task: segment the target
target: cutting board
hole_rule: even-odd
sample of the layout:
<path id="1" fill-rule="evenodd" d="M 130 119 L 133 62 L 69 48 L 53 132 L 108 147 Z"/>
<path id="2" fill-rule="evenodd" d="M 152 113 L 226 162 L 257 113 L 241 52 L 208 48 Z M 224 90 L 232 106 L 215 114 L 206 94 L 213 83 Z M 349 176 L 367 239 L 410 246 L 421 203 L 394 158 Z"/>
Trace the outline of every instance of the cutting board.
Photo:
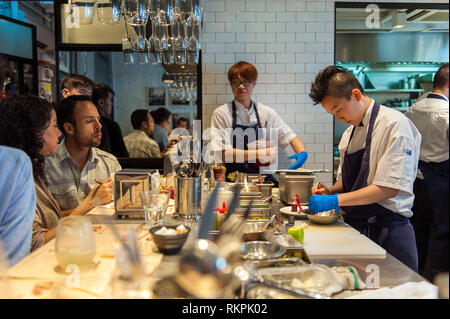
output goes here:
<path id="1" fill-rule="evenodd" d="M 309 226 L 304 229 L 304 248 L 307 254 L 311 257 L 344 257 L 375 258 L 380 258 L 385 257 L 387 251 L 368 238 L 360 233 L 352 227 L 341 221 L 339 221 L 334 224 L 328 225 L 320 225 L 309 222 Z M 296 225 L 302 222 L 300 221 L 296 221 Z"/>

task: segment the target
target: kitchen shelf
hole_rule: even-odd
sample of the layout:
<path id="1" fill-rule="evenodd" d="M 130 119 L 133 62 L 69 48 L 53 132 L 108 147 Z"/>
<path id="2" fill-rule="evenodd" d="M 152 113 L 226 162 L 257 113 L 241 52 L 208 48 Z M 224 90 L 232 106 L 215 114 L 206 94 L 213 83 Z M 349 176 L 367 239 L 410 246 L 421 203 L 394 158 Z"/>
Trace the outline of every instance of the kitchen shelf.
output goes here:
<path id="1" fill-rule="evenodd" d="M 365 92 L 386 92 L 399 93 L 403 93 L 420 92 L 424 92 L 424 89 L 364 89 Z"/>

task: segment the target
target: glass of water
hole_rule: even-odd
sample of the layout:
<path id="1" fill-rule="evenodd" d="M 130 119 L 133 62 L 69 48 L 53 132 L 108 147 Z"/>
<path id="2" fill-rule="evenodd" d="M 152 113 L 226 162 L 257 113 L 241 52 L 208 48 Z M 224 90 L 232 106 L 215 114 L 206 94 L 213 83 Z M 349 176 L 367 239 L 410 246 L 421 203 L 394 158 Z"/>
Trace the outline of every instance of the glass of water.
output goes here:
<path id="1" fill-rule="evenodd" d="M 171 194 L 170 191 L 164 190 L 157 192 L 153 192 L 149 190 L 141 192 L 141 196 L 144 213 L 145 223 L 153 226 L 155 225 L 162 224 L 162 222 L 166 212 Z"/>

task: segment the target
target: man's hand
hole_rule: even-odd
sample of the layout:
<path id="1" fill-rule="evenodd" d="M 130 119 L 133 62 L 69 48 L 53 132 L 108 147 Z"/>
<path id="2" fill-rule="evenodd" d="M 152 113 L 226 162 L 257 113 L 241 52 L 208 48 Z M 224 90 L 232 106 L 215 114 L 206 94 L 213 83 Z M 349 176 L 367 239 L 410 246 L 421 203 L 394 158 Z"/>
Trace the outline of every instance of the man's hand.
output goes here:
<path id="1" fill-rule="evenodd" d="M 296 161 L 297 162 L 288 169 L 296 169 L 302 167 L 308 156 L 306 151 L 302 151 L 302 152 L 289 156 L 289 159 L 295 159 Z"/>
<path id="2" fill-rule="evenodd" d="M 338 204 L 338 194 L 333 194 L 335 195 L 315 195 L 311 196 L 309 200 L 308 205 L 309 210 L 313 213 L 317 213 L 334 209 L 336 213 L 337 212 L 341 209 L 340 208 Z"/>

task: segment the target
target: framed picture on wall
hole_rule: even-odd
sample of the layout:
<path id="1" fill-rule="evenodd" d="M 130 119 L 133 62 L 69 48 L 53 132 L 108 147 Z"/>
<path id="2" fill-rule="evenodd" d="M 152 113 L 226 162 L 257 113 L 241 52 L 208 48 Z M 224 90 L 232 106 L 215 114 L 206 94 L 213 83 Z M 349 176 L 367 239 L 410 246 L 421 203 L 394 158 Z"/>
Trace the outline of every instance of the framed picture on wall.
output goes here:
<path id="1" fill-rule="evenodd" d="M 151 106 L 162 106 L 166 105 L 166 98 L 167 92 L 166 87 L 149 87 L 148 92 L 148 105 Z"/>

